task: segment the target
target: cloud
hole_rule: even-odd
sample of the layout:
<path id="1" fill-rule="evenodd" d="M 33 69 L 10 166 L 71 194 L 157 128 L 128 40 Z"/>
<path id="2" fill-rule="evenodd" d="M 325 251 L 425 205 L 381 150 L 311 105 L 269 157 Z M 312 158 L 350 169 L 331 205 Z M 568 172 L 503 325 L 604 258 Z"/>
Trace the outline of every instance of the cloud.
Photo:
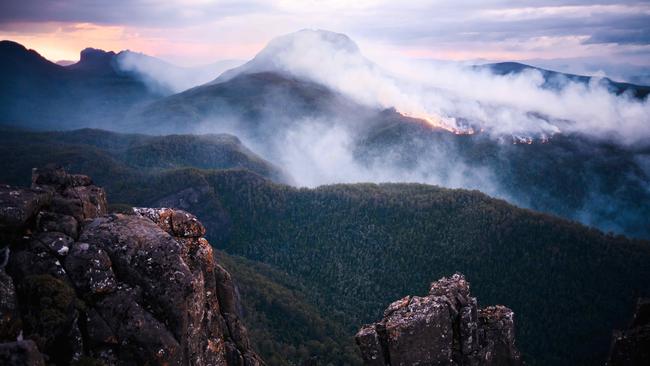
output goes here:
<path id="1" fill-rule="evenodd" d="M 205 65 L 190 68 L 180 67 L 173 65 L 156 58 L 139 53 L 126 51 L 128 52 L 122 52 L 117 55 L 117 65 L 120 70 L 133 73 L 141 79 L 151 90 L 162 94 L 177 93 L 213 80 L 225 70 L 241 65 L 244 61 L 232 60 L 225 60 Z"/>
<path id="2" fill-rule="evenodd" d="M 590 1 L 554 0 L 528 1 L 524 4 L 502 0 L 479 0 L 449 1 L 432 0 L 395 2 L 383 0 L 344 1 L 336 0 L 308 1 L 276 0 L 215 1 L 205 0 L 153 0 L 97 2 L 87 0 L 19 1 L 0 1 L 0 30 L 9 33 L 17 31 L 21 23 L 31 25 L 20 29 L 22 35 L 38 28 L 36 23 L 88 23 L 125 28 L 127 33 L 136 36 L 121 42 L 127 48 L 161 55 L 172 46 L 190 50 L 191 54 L 182 57 L 211 63 L 210 55 L 226 53 L 225 57 L 236 58 L 251 56 L 256 50 L 251 46 L 264 44 L 272 37 L 298 29 L 315 27 L 338 30 L 365 42 L 383 45 L 404 54 L 455 59 L 462 58 L 518 59 L 572 57 L 587 57 L 618 60 L 614 55 L 632 45 L 648 44 L 648 25 L 650 21 L 650 4 L 642 1 L 599 1 L 597 5 Z M 624 62 L 649 63 L 647 59 L 627 53 Z M 66 36 L 65 28 L 54 32 L 62 42 Z M 144 49 L 131 46 L 128 42 L 152 45 Z M 200 51 L 198 45 L 213 52 Z M 95 41 L 89 37 L 88 42 L 96 46 Z"/>
<path id="3" fill-rule="evenodd" d="M 0 23 L 21 22 L 84 22 L 108 25 L 153 26 L 178 27 L 200 22 L 212 21 L 219 18 L 268 11 L 269 7 L 265 1 L 245 0 L 240 1 L 230 0 L 211 1 L 193 0 L 118 0 L 107 2 L 84 0 L 9 0 L 0 3 Z"/>

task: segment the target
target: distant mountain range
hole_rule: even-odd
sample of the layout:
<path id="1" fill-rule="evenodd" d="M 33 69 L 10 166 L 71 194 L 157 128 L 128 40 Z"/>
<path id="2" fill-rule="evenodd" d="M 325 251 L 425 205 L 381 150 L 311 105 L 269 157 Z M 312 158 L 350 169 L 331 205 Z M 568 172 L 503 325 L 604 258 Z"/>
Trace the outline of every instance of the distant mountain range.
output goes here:
<path id="1" fill-rule="evenodd" d="M 0 114 L 4 123 L 27 128 L 60 130 L 81 127 L 98 127 L 121 131 L 161 134 L 227 132 L 238 136 L 260 155 L 283 169 L 293 182 L 302 186 L 345 181 L 415 181 L 478 189 L 526 207 L 550 212 L 608 230 L 646 238 L 650 237 L 650 207 L 637 203 L 650 201 L 650 165 L 650 149 L 642 146 L 624 146 L 575 134 L 557 135 L 543 143 L 520 136 L 506 136 L 496 139 L 486 134 L 458 135 L 434 128 L 425 120 L 409 117 L 395 110 L 365 104 L 313 79 L 307 66 L 293 70 L 287 69 L 286 57 L 294 57 L 287 50 L 306 41 L 330 52 L 351 55 L 355 66 L 376 67 L 360 55 L 355 43 L 344 35 L 320 31 L 303 31 L 276 39 L 250 61 L 222 74 L 213 81 L 176 94 L 159 83 L 152 87 L 153 73 L 147 78 L 133 66 L 154 65 L 161 70 L 170 65 L 142 54 L 106 52 L 92 49 L 83 50 L 80 62 L 66 67 L 57 66 L 14 42 L 0 43 L 0 60 L 3 84 L 0 99 Z M 555 73 L 515 63 L 482 65 L 500 76 L 533 69 L 543 73 L 547 87 L 560 87 L 567 79 L 589 84 L 589 77 Z M 616 83 L 603 79 L 617 93 L 627 90 L 640 96 L 647 87 Z M 118 65 L 124 55 L 132 58 L 133 69 L 125 71 Z"/>
<path id="2" fill-rule="evenodd" d="M 63 66 L 50 62 L 33 50 L 28 50 L 21 45 L 10 41 L 0 41 L 0 113 L 1 123 L 37 129 L 64 129 L 97 126 L 108 126 L 125 120 L 127 114 L 133 107 L 151 102 L 180 90 L 211 80 L 226 68 L 237 65 L 238 61 L 227 61 L 193 69 L 180 68 L 152 57 L 127 51 L 117 53 L 89 48 L 82 51 L 78 62 Z"/>
<path id="3" fill-rule="evenodd" d="M 637 296 L 649 296 L 650 218 L 650 146 L 642 141 L 635 144 L 568 131 L 541 136 L 490 133 L 457 115 L 453 122 L 469 128 L 452 129 L 434 118 L 367 101 L 391 91 L 392 78 L 362 56 L 357 46 L 345 35 L 322 31 L 303 31 L 276 39 L 249 62 L 219 74 L 207 82 L 176 93 L 176 77 L 160 78 L 160 70 L 172 77 L 187 72 L 145 55 L 85 49 L 79 62 L 65 67 L 49 62 L 35 52 L 10 41 L 0 42 L 0 182 L 26 186 L 31 168 L 57 162 L 71 172 L 89 174 L 108 191 L 112 212 L 131 212 L 131 206 L 166 206 L 192 211 L 208 228 L 211 243 L 224 252 L 223 260 L 241 285 L 244 315 L 254 345 L 270 364 L 360 364 L 351 336 L 361 324 L 377 319 L 389 302 L 408 293 L 422 293 L 429 281 L 459 270 L 466 274 L 483 302 L 508 304 L 517 315 L 517 342 L 527 363 L 548 365 L 597 364 L 604 361 L 612 329 L 623 327 Z M 550 72 L 519 64 L 496 64 L 472 68 L 499 80 L 532 72 L 545 89 L 562 88 L 567 79 L 581 87 L 598 82 L 598 96 L 623 94 L 620 100 L 640 102 L 645 87 Z M 476 100 L 470 106 L 505 119 L 510 112 Z M 351 74 L 335 75 L 332 60 L 363 71 L 358 80 Z M 530 110 L 531 119 L 543 124 L 553 122 L 551 117 Z M 297 55 L 324 61 L 317 75 L 310 60 L 296 59 Z M 388 83 L 373 84 L 371 78 L 379 75 Z M 518 90 L 506 90 L 507 96 L 517 97 Z M 437 102 L 461 103 L 454 97 Z M 365 88 L 374 98 L 364 99 Z"/>
<path id="4" fill-rule="evenodd" d="M 67 67 L 57 65 L 45 59 L 35 51 L 29 50 L 14 42 L 2 41 L 0 45 L 0 79 L 2 83 L 0 95 L 0 113 L 3 123 L 29 128 L 48 129 L 64 129 L 98 125 L 109 125 L 125 118 L 127 112 L 135 105 L 150 102 L 163 95 L 149 90 L 144 83 L 129 75 L 118 70 L 115 66 L 115 53 L 91 49 L 82 50 L 80 61 Z"/>
<path id="5" fill-rule="evenodd" d="M 612 92 L 618 95 L 625 93 L 629 93 L 635 97 L 641 99 L 646 97 L 650 92 L 650 86 L 646 86 L 614 81 L 606 77 L 594 77 L 556 72 L 516 62 L 501 62 L 474 66 L 478 69 L 488 69 L 496 75 L 501 75 L 516 74 L 533 70 L 541 72 L 545 79 L 545 87 L 558 89 L 564 87 L 568 81 L 577 82 L 587 84 L 594 81 L 603 85 Z"/>

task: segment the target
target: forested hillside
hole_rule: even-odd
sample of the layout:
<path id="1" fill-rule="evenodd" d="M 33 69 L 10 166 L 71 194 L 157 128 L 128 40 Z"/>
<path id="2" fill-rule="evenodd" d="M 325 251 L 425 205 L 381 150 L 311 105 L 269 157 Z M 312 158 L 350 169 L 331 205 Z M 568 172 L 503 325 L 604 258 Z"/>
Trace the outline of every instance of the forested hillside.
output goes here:
<path id="1" fill-rule="evenodd" d="M 213 172 L 208 178 L 233 225 L 230 239 L 223 247 L 226 251 L 274 265 L 303 280 L 314 289 L 314 300 L 322 311 L 333 315 L 348 324 L 358 324 L 375 319 L 390 301 L 405 293 L 423 293 L 431 280 L 458 270 L 470 276 L 477 295 L 486 304 L 505 303 L 514 310 L 517 318 L 518 342 L 530 364 L 597 364 L 605 359 L 612 328 L 625 323 L 637 296 L 650 293 L 650 247 L 648 243 L 610 236 L 570 221 L 518 208 L 475 191 L 453 190 L 418 184 L 363 184 L 326 186 L 311 190 L 277 185 L 243 171 L 235 172 Z"/>
<path id="2" fill-rule="evenodd" d="M 231 269 L 240 282 L 250 329 L 256 329 L 252 339 L 263 355 L 291 360 L 326 359 L 338 354 L 341 360 L 355 360 L 351 337 L 361 324 L 376 320 L 390 301 L 409 293 L 424 293 L 431 281 L 459 270 L 472 279 L 473 290 L 484 305 L 506 304 L 515 311 L 518 344 L 528 364 L 599 364 L 605 360 L 612 329 L 624 327 L 637 297 L 650 294 L 650 243 L 602 233 L 573 222 L 519 208 L 476 191 L 446 189 L 422 184 L 351 184 L 302 189 L 276 183 L 244 169 L 223 170 L 186 168 L 197 162 L 138 165 L 120 155 L 134 144 L 107 136 L 75 142 L 72 134 L 7 134 L 3 137 L 0 181 L 24 185 L 29 182 L 16 181 L 33 167 L 51 163 L 64 164 L 70 171 L 94 175 L 96 183 L 105 187 L 111 201 L 129 205 L 181 207 L 195 213 L 208 228 L 211 243 L 220 249 L 267 265 L 237 266 L 237 259 Z"/>
<path id="3" fill-rule="evenodd" d="M 243 306 L 243 317 L 255 348 L 270 365 L 292 365 L 311 364 L 356 365 L 361 364 L 361 359 L 348 325 L 336 320 L 329 312 L 322 312 L 310 302 L 312 289 L 302 284 L 298 279 L 268 265 L 235 256 L 231 256 L 223 252 L 218 252 L 218 260 L 236 279 Z"/>

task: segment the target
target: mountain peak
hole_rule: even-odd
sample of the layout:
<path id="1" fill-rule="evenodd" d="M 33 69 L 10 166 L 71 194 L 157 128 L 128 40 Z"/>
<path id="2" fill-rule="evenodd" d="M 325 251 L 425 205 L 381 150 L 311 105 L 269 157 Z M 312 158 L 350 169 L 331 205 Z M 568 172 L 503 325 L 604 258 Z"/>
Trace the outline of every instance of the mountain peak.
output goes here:
<path id="1" fill-rule="evenodd" d="M 350 39 L 347 35 L 340 33 L 325 30 L 304 29 L 275 38 L 259 53 L 261 54 L 272 51 L 277 51 L 288 47 L 305 46 L 309 48 L 326 46 L 336 51 L 342 51 L 352 53 L 358 53 L 359 49 L 355 42 Z"/>
<path id="2" fill-rule="evenodd" d="M 15 52 L 26 52 L 28 51 L 25 46 L 19 43 L 9 40 L 0 40 L 0 49 L 2 52 L 6 52 L 10 51 Z"/>
<path id="3" fill-rule="evenodd" d="M 24 45 L 10 40 L 2 40 L 0 43 L 0 69 L 6 72 L 10 67 L 12 70 L 30 68 L 30 72 L 37 72 L 34 70 L 39 70 L 38 72 L 50 70 L 57 67 L 34 50 L 26 48 Z M 33 69 L 35 67 L 38 69 Z"/>
<path id="4" fill-rule="evenodd" d="M 220 76 L 215 82 L 227 81 L 242 73 L 269 72 L 277 72 L 301 76 L 309 76 L 313 72 L 314 65 L 341 62 L 342 58 L 345 62 L 364 63 L 369 62 L 361 54 L 358 45 L 345 34 L 324 30 L 304 29 L 274 38 L 251 60 L 242 66 L 227 71 Z"/>
<path id="5" fill-rule="evenodd" d="M 80 53 L 80 61 L 70 66 L 70 68 L 88 70 L 98 70 L 113 71 L 113 64 L 116 53 L 112 51 L 106 51 L 99 49 L 89 47 L 84 49 Z"/>

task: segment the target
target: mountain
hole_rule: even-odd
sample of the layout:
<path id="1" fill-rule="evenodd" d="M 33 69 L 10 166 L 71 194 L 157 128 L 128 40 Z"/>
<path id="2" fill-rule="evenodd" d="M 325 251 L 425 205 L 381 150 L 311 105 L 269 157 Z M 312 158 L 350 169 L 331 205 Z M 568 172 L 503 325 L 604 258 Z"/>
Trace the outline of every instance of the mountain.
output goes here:
<path id="1" fill-rule="evenodd" d="M 118 68 L 125 72 L 129 72 L 139 76 L 152 90 L 159 90 L 167 95 L 169 91 L 177 93 L 198 85 L 204 84 L 214 79 L 226 70 L 242 65 L 243 61 L 237 60 L 223 60 L 204 65 L 191 67 L 180 67 L 169 63 L 157 58 L 140 53 L 129 51 L 122 51 L 116 56 Z"/>
<path id="2" fill-rule="evenodd" d="M 151 98 L 141 103 L 133 103 L 139 98 L 127 98 L 126 104 L 114 101 L 125 94 L 113 88 L 105 89 L 112 97 L 97 97 L 108 104 L 83 114 L 83 100 L 88 94 L 92 100 L 94 92 L 84 93 L 80 108 L 71 108 L 69 100 L 59 100 L 65 94 L 55 90 L 48 96 L 37 96 L 41 91 L 25 91 L 29 96 L 6 105 L 14 110 L 32 98 L 43 99 L 43 109 L 23 106 L 19 113 L 48 112 L 32 122 L 44 125 L 55 124 L 57 129 L 72 127 L 69 121 L 77 120 L 78 124 L 107 127 L 106 120 L 111 119 L 110 129 L 153 134 L 229 133 L 238 136 L 266 160 L 282 168 L 295 184 L 307 186 L 339 182 L 380 181 L 426 182 L 445 186 L 478 189 L 521 206 L 553 213 L 610 231 L 650 239 L 649 205 L 637 205 L 650 199 L 650 165 L 650 149 L 642 144 L 621 144 L 613 140 L 570 132 L 533 138 L 525 135 L 496 135 L 478 130 L 473 134 L 457 134 L 432 125 L 427 120 L 409 117 L 397 110 L 367 104 L 339 89 L 313 70 L 313 60 L 321 60 L 325 70 L 340 71 L 333 66 L 342 63 L 353 70 L 378 70 L 361 53 L 357 45 L 345 35 L 324 31 L 304 30 L 275 39 L 248 63 L 225 72 L 212 82 L 175 94 Z M 115 54 L 88 49 L 79 64 L 61 68 L 13 44 L 22 53 L 35 59 L 20 65 L 39 65 L 43 69 L 87 74 L 91 81 L 104 71 L 103 80 L 114 78 L 113 66 L 122 56 L 134 57 L 133 65 L 160 65 L 150 69 L 164 71 L 150 74 L 171 74 L 169 66 L 154 58 L 129 52 Z M 491 66 L 498 75 L 527 70 L 524 64 L 505 63 Z M 51 122 L 58 115 L 49 107 L 73 114 L 65 121 Z M 543 123 L 551 118 L 532 111 L 529 115 Z M 566 77 L 542 70 L 553 81 Z M 567 75 L 566 78 L 587 82 L 585 77 Z M 139 86 L 150 93 L 151 87 L 145 82 Z M 95 111 L 111 109 L 96 117 Z M 135 69 L 126 73 L 133 76 Z"/>
<path id="3" fill-rule="evenodd" d="M 487 69 L 497 75 L 504 75 L 517 74 L 531 70 L 535 70 L 541 73 L 545 80 L 543 87 L 559 89 L 566 85 L 568 81 L 576 82 L 584 84 L 588 84 L 594 81 L 604 86 L 612 92 L 618 95 L 625 93 L 629 93 L 636 98 L 643 99 L 650 93 L 650 86 L 638 85 L 630 83 L 617 82 L 605 77 L 601 78 L 557 72 L 536 67 L 516 62 L 502 62 L 474 66 L 479 69 Z"/>
<path id="4" fill-rule="evenodd" d="M 50 62 L 37 53 L 11 41 L 0 41 L 0 124 L 38 129 L 67 129 L 85 127 L 101 127 L 108 128 L 123 124 L 130 110 L 137 106 L 146 104 L 162 97 L 211 80 L 224 70 L 238 64 L 238 61 L 225 61 L 194 68 L 181 68 L 152 57 L 129 51 L 115 52 L 89 48 L 81 50 L 80 61 L 63 66 Z"/>
<path id="5" fill-rule="evenodd" d="M 270 72 L 308 79 L 313 76 L 312 63 L 296 60 L 301 57 L 308 59 L 312 57 L 321 57 L 332 58 L 340 56 L 348 58 L 366 66 L 373 66 L 371 62 L 362 55 L 358 46 L 345 34 L 322 30 L 303 29 L 299 31 L 274 38 L 251 60 L 238 67 L 228 70 L 223 73 L 210 84 L 214 84 L 227 81 L 238 75 L 255 73 Z"/>
<path id="6" fill-rule="evenodd" d="M 24 173 L 35 166 L 44 166 L 51 163 L 57 163 L 74 170 L 93 173 L 98 182 L 126 180 L 153 172 L 190 167 L 204 169 L 246 169 L 278 182 L 285 182 L 290 180 L 281 169 L 266 161 L 247 148 L 238 138 L 227 134 L 204 135 L 179 135 L 155 136 L 132 134 L 123 134 L 100 130 L 88 129 L 60 132 L 29 132 L 12 129 L 0 129 L 2 145 L 0 154 L 7 157 L 17 157 L 2 164 L 2 180 L 7 183 L 17 184 L 26 184 Z"/>
<path id="7" fill-rule="evenodd" d="M 0 43 L 0 79 L 3 83 L 0 87 L 0 113 L 1 123 L 29 128 L 52 129 L 63 129 L 75 127 L 106 126 L 123 119 L 129 109 L 135 105 L 148 102 L 159 97 L 158 93 L 153 93 L 139 80 L 116 69 L 114 63 L 115 53 L 92 49 L 87 49 L 81 52 L 81 61 L 67 67 L 63 67 L 50 62 L 32 50 L 28 50 L 15 42 L 4 41 Z"/>
<path id="8" fill-rule="evenodd" d="M 340 93 L 315 82 L 295 77 L 272 72 L 257 72 L 238 75 L 224 82 L 205 84 L 151 103 L 138 112 L 125 128 L 130 128 L 136 131 L 147 129 L 156 133 L 169 133 L 173 131 L 179 131 L 187 133 L 221 130 L 231 131 L 240 136 L 250 137 L 260 144 L 269 145 L 272 137 L 299 125 L 305 120 L 322 118 L 332 120 L 339 116 L 355 115 L 354 126 L 360 128 L 367 128 L 363 122 L 372 121 L 377 111 L 354 102 Z"/>
<path id="9" fill-rule="evenodd" d="M 275 72 L 240 73 L 226 81 L 201 86 L 154 102 L 140 113 L 139 123 L 132 123 L 130 127 L 151 126 L 150 131 L 157 133 L 227 131 L 250 141 L 263 156 L 286 170 L 298 184 L 311 186 L 326 183 L 354 181 L 419 181 L 447 186 L 479 189 L 494 196 L 502 197 L 521 206 L 553 213 L 610 231 L 650 239 L 650 208 L 636 203 L 650 201 L 650 168 L 646 163 L 650 157 L 650 148 L 642 146 L 625 146 L 576 134 L 560 134 L 543 141 L 536 141 L 510 136 L 495 139 L 487 134 L 457 135 L 444 130 L 433 128 L 423 120 L 407 117 L 392 109 L 382 110 L 357 103 L 340 93 L 317 83 Z M 331 163 L 321 163 L 328 155 Z"/>

